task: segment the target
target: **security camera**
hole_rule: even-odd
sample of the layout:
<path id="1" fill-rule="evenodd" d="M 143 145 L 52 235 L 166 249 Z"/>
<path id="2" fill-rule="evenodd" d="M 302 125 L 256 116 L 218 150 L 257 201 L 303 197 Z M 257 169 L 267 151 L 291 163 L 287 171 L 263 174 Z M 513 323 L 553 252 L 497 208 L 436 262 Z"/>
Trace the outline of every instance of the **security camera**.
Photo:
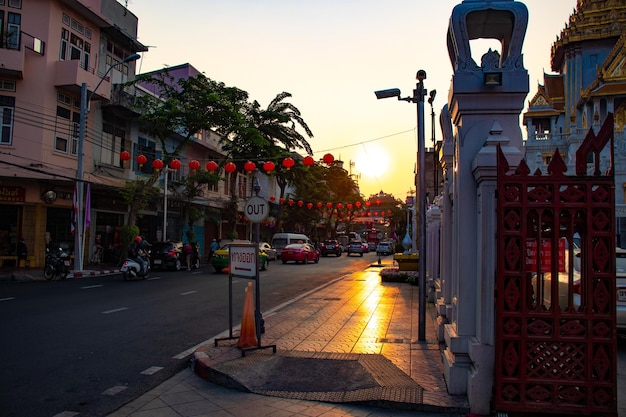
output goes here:
<path id="1" fill-rule="evenodd" d="M 426 72 L 424 70 L 420 70 L 417 72 L 416 79 L 420 82 L 427 78 L 426 76 Z"/>
<path id="2" fill-rule="evenodd" d="M 377 99 L 381 99 L 388 98 L 397 97 L 399 98 L 401 93 L 399 88 L 394 88 L 390 89 L 375 91 L 375 96 L 376 94 Z"/>

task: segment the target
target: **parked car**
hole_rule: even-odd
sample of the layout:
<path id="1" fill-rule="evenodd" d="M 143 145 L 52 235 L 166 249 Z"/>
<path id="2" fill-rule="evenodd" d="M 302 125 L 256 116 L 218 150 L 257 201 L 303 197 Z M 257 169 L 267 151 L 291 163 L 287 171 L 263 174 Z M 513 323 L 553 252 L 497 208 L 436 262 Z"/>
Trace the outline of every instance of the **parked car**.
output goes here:
<path id="1" fill-rule="evenodd" d="M 371 251 L 375 251 L 377 246 L 375 242 L 368 242 L 368 250 Z"/>
<path id="2" fill-rule="evenodd" d="M 362 242 L 363 253 L 369 253 L 369 246 L 367 242 Z"/>
<path id="3" fill-rule="evenodd" d="M 286 246 L 281 252 L 281 260 L 283 264 L 289 261 L 293 261 L 296 263 L 302 262 L 306 264 L 310 261 L 318 263 L 320 258 L 320 252 L 316 249 L 310 244 L 306 243 L 300 244 L 291 244 Z"/>
<path id="4" fill-rule="evenodd" d="M 183 242 L 179 241 L 167 241 L 165 242 L 157 242 L 153 243 L 150 249 L 150 263 L 151 269 L 170 269 L 178 271 L 180 270 L 184 261 L 183 258 Z"/>
<path id="5" fill-rule="evenodd" d="M 277 260 L 278 254 L 277 255 L 277 250 L 272 247 L 268 242 L 263 242 L 259 243 L 259 249 L 265 253 L 268 257 L 268 260 L 272 261 L 273 260 Z"/>
<path id="6" fill-rule="evenodd" d="M 394 253 L 394 249 L 393 244 L 392 242 L 381 242 L 377 245 L 376 250 L 376 254 L 379 255 L 390 255 Z"/>
<path id="7" fill-rule="evenodd" d="M 342 248 L 337 240 L 326 240 L 320 243 L 320 254 L 325 257 L 329 255 L 329 254 L 333 254 L 337 256 L 341 256 L 342 252 Z"/>
<path id="8" fill-rule="evenodd" d="M 364 252 L 363 248 L 363 244 L 361 241 L 357 240 L 353 240 L 349 242 L 347 253 L 349 257 L 352 254 L 358 254 L 362 257 Z"/>
<path id="9" fill-rule="evenodd" d="M 233 240 L 222 244 L 219 249 L 215 251 L 211 259 L 211 264 L 215 270 L 216 273 L 221 273 L 225 268 L 229 267 L 229 249 L 232 244 L 248 244 L 252 243 L 248 240 Z M 269 261 L 267 254 L 259 250 L 258 266 L 261 271 L 267 270 Z"/>

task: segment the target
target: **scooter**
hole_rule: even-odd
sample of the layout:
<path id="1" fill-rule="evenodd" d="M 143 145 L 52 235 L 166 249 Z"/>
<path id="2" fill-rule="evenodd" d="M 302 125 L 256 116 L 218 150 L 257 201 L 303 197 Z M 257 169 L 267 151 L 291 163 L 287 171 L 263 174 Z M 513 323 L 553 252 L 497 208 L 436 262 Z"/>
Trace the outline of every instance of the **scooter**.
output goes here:
<path id="1" fill-rule="evenodd" d="M 143 270 L 140 265 L 136 260 L 131 258 L 127 258 L 120 269 L 123 279 L 128 281 L 135 278 L 144 279 L 148 278 L 150 273 L 150 263 L 148 257 L 142 254 L 142 258 L 145 266 Z"/>

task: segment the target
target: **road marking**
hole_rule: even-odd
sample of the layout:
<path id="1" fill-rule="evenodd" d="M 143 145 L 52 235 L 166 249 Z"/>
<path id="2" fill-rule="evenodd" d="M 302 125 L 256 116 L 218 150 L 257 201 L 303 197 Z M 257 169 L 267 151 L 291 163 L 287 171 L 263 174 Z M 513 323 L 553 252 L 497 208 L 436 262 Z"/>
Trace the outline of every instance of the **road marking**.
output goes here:
<path id="1" fill-rule="evenodd" d="M 101 395 L 105 395 L 112 396 L 117 394 L 122 391 L 123 391 L 129 387 L 125 386 L 118 385 L 108 389 L 101 393 Z"/>
<path id="2" fill-rule="evenodd" d="M 154 280 L 159 280 L 162 278 L 158 277 L 154 277 L 146 279 L 149 281 Z"/>
<path id="3" fill-rule="evenodd" d="M 15 300 L 15 297 L 7 297 L 9 298 L 4 298 L 0 299 L 0 301 L 8 301 Z"/>
<path id="4" fill-rule="evenodd" d="M 62 412 L 57 414 L 52 417 L 74 417 L 79 415 L 80 413 L 78 412 L 68 411 L 64 411 Z"/>
<path id="5" fill-rule="evenodd" d="M 158 372 L 163 369 L 165 368 L 157 366 L 153 366 L 141 372 L 141 374 L 146 375 L 152 375 Z"/>
<path id="6" fill-rule="evenodd" d="M 103 310 L 102 314 L 109 314 L 118 312 L 123 311 L 129 309 L 126 307 L 122 308 L 120 308 L 104 311 Z"/>
<path id="7" fill-rule="evenodd" d="M 197 293 L 197 291 L 190 291 L 188 292 L 180 293 L 181 296 L 184 296 L 192 294 Z"/>
<path id="8" fill-rule="evenodd" d="M 96 284 L 98 285 L 93 285 L 81 287 L 81 289 L 90 289 L 102 287 L 105 285 L 102 284 Z"/>

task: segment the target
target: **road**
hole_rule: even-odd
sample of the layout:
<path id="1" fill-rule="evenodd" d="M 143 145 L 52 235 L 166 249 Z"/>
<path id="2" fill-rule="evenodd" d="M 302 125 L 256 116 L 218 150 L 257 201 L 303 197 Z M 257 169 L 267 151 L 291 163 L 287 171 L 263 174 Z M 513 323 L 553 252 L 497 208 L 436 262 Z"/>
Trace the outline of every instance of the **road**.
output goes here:
<path id="1" fill-rule="evenodd" d="M 78 413 L 82 416 L 104 416 L 164 381 L 188 365 L 188 359 L 196 346 L 229 329 L 228 276 L 214 273 L 210 266 L 203 266 L 199 271 L 187 272 L 154 271 L 147 281 L 123 281 L 120 275 L 114 275 L 62 281 L 0 282 L 0 392 L 0 414 L 4 417 L 51 417 L 63 412 Z M 351 272 L 364 269 L 379 258 L 370 252 L 363 257 L 322 258 L 318 264 L 298 264 L 274 262 L 260 276 L 261 311 L 266 311 Z M 244 288 L 250 280 L 236 278 L 233 282 L 233 323 L 236 327 L 241 321 Z"/>

